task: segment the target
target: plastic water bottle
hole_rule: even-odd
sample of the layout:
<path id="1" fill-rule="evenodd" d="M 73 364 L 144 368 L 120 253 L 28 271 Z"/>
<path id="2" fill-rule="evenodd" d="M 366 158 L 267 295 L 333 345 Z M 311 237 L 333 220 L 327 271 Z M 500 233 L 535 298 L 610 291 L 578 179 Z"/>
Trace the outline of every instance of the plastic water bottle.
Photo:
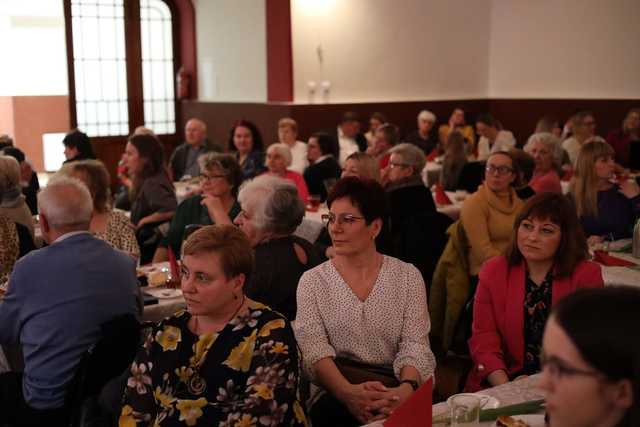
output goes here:
<path id="1" fill-rule="evenodd" d="M 639 218 L 635 225 L 633 232 L 632 253 L 633 257 L 638 258 L 640 258 L 640 220 Z"/>

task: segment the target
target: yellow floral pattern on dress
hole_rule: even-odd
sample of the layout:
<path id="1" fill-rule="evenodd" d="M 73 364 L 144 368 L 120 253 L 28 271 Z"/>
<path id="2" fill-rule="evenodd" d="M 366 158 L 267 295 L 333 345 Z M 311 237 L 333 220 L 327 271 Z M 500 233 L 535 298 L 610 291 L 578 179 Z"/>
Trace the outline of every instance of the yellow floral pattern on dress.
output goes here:
<path id="1" fill-rule="evenodd" d="M 281 342 L 276 342 L 270 351 L 271 353 L 288 354 L 288 346 Z"/>
<path id="2" fill-rule="evenodd" d="M 248 371 L 251 363 L 255 346 L 257 331 L 254 329 L 253 333 L 249 336 L 244 338 L 244 340 L 236 347 L 231 352 L 231 353 L 227 359 L 223 364 L 229 366 L 230 368 L 244 372 Z"/>
<path id="3" fill-rule="evenodd" d="M 156 335 L 155 340 L 162 347 L 164 351 L 173 351 L 177 349 L 178 344 L 181 340 L 181 333 L 180 329 L 172 326 L 165 326 L 163 331 L 159 331 Z"/>
<path id="4" fill-rule="evenodd" d="M 194 344 L 194 356 L 190 360 L 191 365 L 196 367 L 201 365 L 211 346 L 214 343 L 218 336 L 218 334 L 207 334 L 200 337 L 196 344 Z"/>
<path id="5" fill-rule="evenodd" d="M 200 398 L 196 400 L 178 400 L 176 407 L 180 412 L 179 420 L 185 421 L 188 426 L 192 426 L 196 425 L 197 419 L 201 417 L 203 414 L 202 408 L 208 403 L 206 399 Z"/>
<path id="6" fill-rule="evenodd" d="M 130 405 L 125 405 L 122 409 L 121 414 L 119 418 L 119 427 L 135 427 L 136 423 L 135 419 L 132 414 L 133 414 L 133 410 Z"/>
<path id="7" fill-rule="evenodd" d="M 283 328 L 285 327 L 285 323 L 283 319 L 277 319 L 269 322 L 262 327 L 258 335 L 260 337 L 265 337 L 269 336 L 274 329 Z"/>
<path id="8" fill-rule="evenodd" d="M 294 413 L 297 421 L 302 424 L 306 427 L 308 426 L 305 413 L 304 410 L 301 405 L 298 401 L 295 401 L 293 407 Z"/>

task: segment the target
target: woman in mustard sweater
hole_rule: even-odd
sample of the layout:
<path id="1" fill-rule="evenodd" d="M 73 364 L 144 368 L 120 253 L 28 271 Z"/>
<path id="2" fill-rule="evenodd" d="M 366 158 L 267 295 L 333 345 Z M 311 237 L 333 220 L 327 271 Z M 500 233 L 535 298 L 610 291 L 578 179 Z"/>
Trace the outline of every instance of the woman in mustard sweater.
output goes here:
<path id="1" fill-rule="evenodd" d="M 485 180 L 478 190 L 465 201 L 461 211 L 461 220 L 470 245 L 468 256 L 470 273 L 473 276 L 477 276 L 481 266 L 487 260 L 495 256 L 503 255 L 509 243 L 515 218 L 523 203 L 516 194 L 512 186 L 517 175 L 511 155 L 507 152 L 497 152 L 490 155 L 486 163 Z"/>

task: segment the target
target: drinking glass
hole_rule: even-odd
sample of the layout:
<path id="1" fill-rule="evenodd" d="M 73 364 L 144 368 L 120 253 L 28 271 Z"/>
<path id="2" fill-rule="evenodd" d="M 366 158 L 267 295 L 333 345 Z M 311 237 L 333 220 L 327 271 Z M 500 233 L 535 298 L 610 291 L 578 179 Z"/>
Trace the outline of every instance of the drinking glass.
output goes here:
<path id="1" fill-rule="evenodd" d="M 447 401 L 447 403 L 450 409 L 451 421 L 451 427 L 475 427 L 479 425 L 479 420 L 480 410 L 483 404 L 483 398 L 474 394 L 462 393 L 450 397 Z"/>

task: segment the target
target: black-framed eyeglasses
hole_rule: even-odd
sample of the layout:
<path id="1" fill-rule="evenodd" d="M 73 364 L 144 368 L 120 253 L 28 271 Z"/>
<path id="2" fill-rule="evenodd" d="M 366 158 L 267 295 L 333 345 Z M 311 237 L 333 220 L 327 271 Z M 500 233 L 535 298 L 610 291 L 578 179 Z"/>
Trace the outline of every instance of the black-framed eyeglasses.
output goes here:
<path id="1" fill-rule="evenodd" d="M 354 215 L 352 214 L 344 213 L 337 215 L 330 213 L 328 214 L 323 214 L 321 217 L 322 221 L 325 226 L 336 223 L 336 222 L 340 225 L 353 225 L 356 221 L 366 219 L 363 217 Z"/>
<path id="2" fill-rule="evenodd" d="M 542 371 L 546 370 L 554 380 L 558 380 L 564 377 L 576 376 L 580 376 L 603 377 L 603 374 L 596 371 L 584 370 L 572 367 L 568 365 L 560 359 L 554 356 L 548 356 L 543 353 L 540 356 L 540 364 Z"/>
<path id="3" fill-rule="evenodd" d="M 209 175 L 202 173 L 200 175 L 200 180 L 203 182 L 209 181 L 210 182 L 216 179 L 224 178 L 228 175 L 222 174 Z"/>
<path id="4" fill-rule="evenodd" d="M 508 166 L 501 166 L 487 165 L 485 169 L 487 173 L 492 174 L 498 173 L 498 175 L 505 175 L 509 174 L 513 172 L 513 168 L 512 168 Z"/>

